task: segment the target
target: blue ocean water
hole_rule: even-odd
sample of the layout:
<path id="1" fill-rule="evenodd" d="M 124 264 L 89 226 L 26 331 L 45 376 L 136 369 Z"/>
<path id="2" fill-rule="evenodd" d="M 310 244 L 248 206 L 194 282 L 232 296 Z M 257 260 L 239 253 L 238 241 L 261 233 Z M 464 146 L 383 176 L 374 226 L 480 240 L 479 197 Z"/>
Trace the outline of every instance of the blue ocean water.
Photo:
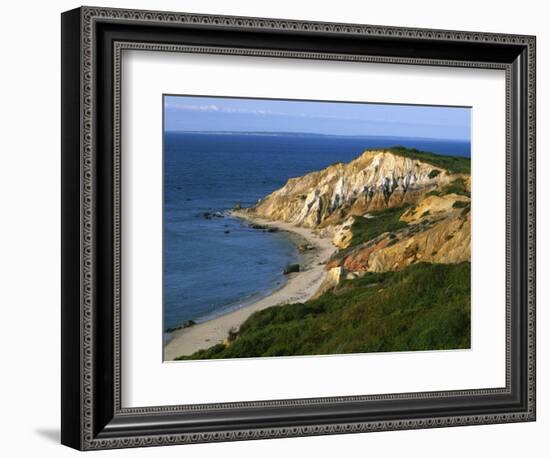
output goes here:
<path id="1" fill-rule="evenodd" d="M 166 132 L 164 138 L 164 303 L 165 329 L 175 327 L 190 319 L 200 322 L 225 312 L 260 294 L 267 294 L 285 281 L 282 274 L 283 267 L 298 258 L 296 248 L 284 233 L 270 233 L 250 228 L 247 224 L 229 217 L 219 217 L 238 203 L 248 206 L 285 184 L 288 178 L 324 168 L 335 162 L 349 162 L 368 148 L 385 147 L 400 145 L 441 154 L 470 156 L 470 142 L 387 137 L 350 137 L 309 134 L 227 133 L 198 133 Z"/>

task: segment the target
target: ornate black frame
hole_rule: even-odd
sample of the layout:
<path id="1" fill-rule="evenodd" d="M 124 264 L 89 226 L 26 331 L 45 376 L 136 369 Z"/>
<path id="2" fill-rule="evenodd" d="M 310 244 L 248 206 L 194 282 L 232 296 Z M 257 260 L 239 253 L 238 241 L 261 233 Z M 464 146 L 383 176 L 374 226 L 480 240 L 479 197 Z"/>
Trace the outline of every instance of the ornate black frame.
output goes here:
<path id="1" fill-rule="evenodd" d="M 527 36 L 234 17 L 84 7 L 62 13 L 62 444 L 84 450 L 219 441 L 497 423 L 535 420 L 535 37 Z M 347 397 L 136 408 L 121 408 L 120 397 L 120 56 L 123 49 L 131 49 L 340 60 L 505 69 L 506 73 L 507 121 L 507 273 L 507 382 L 505 388 Z"/>

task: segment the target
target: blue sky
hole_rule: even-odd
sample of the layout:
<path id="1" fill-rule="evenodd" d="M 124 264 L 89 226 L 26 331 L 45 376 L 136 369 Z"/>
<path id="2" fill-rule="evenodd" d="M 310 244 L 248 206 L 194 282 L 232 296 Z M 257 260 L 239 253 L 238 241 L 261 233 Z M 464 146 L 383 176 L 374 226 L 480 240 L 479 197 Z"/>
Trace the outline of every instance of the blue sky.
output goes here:
<path id="1" fill-rule="evenodd" d="M 289 132 L 316 133 L 338 135 L 383 136 L 442 139 L 470 141 L 471 108 L 452 107 L 370 104 L 365 103 L 323 102 L 257 99 L 181 96 L 164 96 L 165 131 L 176 131 Z"/>

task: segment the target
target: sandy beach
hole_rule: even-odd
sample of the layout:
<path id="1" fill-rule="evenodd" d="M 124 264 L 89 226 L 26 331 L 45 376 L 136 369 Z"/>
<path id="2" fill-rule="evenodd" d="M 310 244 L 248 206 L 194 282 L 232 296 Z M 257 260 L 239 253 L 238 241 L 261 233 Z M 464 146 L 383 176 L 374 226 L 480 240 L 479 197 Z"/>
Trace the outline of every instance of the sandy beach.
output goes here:
<path id="1" fill-rule="evenodd" d="M 214 319 L 185 328 L 174 331 L 172 339 L 164 348 L 164 361 L 171 361 L 182 355 L 189 355 L 200 349 L 204 349 L 223 342 L 228 335 L 230 330 L 236 331 L 244 321 L 255 312 L 277 305 L 306 301 L 314 295 L 323 281 L 326 273 L 324 269 L 325 263 L 336 250 L 330 239 L 319 237 L 313 230 L 295 226 L 289 223 L 281 222 L 274 222 L 254 217 L 242 211 L 232 212 L 232 216 L 245 219 L 253 223 L 289 232 L 297 244 L 307 243 L 311 248 L 303 253 L 300 263 L 300 272 L 289 274 L 286 284 L 272 294 Z"/>

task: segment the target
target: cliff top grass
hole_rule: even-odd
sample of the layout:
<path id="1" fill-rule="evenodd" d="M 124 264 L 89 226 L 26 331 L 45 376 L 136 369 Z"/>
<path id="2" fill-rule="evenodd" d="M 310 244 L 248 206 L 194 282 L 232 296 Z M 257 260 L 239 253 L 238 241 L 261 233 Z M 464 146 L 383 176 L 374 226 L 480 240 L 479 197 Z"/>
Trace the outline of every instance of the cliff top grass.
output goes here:
<path id="1" fill-rule="evenodd" d="M 457 264 L 414 264 L 401 271 L 393 271 L 381 273 L 367 273 L 364 277 L 346 281 L 334 290 L 307 302 L 273 307 L 257 312 L 247 319 L 238 332 L 230 338 L 231 342 L 228 346 L 220 344 L 177 359 L 209 359 L 251 357 L 284 356 L 448 349 L 465 349 L 470 347 L 470 262 Z"/>
<path id="2" fill-rule="evenodd" d="M 447 170 L 451 173 L 461 173 L 470 174 L 470 158 L 466 157 L 434 154 L 434 153 L 419 150 L 414 148 L 407 148 L 403 146 L 395 146 L 384 150 L 389 152 L 413 159 L 419 160 Z"/>

